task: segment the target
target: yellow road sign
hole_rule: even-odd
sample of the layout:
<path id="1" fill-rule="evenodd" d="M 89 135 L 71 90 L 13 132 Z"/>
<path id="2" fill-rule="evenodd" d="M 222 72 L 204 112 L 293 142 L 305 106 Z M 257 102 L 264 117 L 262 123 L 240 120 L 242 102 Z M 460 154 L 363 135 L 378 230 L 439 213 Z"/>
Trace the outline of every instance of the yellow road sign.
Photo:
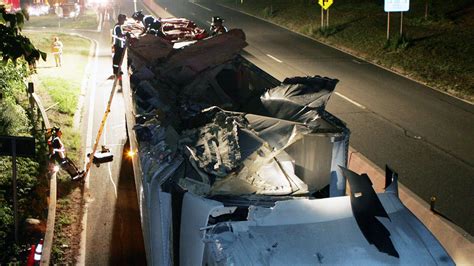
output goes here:
<path id="1" fill-rule="evenodd" d="M 319 0 L 319 2 L 318 2 L 321 7 L 326 10 L 333 4 L 333 0 Z"/>

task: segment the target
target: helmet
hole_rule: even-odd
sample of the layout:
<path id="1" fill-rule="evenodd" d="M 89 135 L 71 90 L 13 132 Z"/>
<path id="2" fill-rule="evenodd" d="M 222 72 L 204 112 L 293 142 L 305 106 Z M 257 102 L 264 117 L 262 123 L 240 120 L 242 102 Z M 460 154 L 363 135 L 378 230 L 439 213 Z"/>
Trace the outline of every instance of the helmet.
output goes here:
<path id="1" fill-rule="evenodd" d="M 212 24 L 210 25 L 213 25 L 217 23 L 222 23 L 225 21 L 219 16 L 213 16 L 212 19 Z"/>
<path id="2" fill-rule="evenodd" d="M 53 127 L 48 129 L 47 131 L 47 135 L 50 136 L 57 136 L 58 133 L 61 132 L 60 128 L 55 126 Z"/>
<path id="3" fill-rule="evenodd" d="M 136 12 L 135 11 L 132 15 L 132 18 L 135 20 L 141 20 L 144 16 L 143 11 L 141 10 Z"/>

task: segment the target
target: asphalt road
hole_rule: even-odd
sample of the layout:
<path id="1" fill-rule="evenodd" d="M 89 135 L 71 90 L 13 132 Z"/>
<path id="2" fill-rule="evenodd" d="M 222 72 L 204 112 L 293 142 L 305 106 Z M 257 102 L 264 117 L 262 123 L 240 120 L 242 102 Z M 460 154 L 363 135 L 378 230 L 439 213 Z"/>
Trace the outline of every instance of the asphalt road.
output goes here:
<path id="1" fill-rule="evenodd" d="M 126 149 L 127 138 L 125 124 L 124 101 L 120 90 L 118 90 L 113 99 L 109 116 L 102 136 L 99 143 L 108 147 L 114 156 L 113 162 L 104 164 L 98 167 L 93 164 L 87 184 L 89 188 L 87 195 L 87 210 L 85 234 L 85 255 L 81 258 L 86 265 L 146 265 L 146 259 L 143 242 L 137 198 L 131 163 L 123 154 Z M 86 151 L 90 153 L 112 89 L 113 81 L 108 79 L 112 74 L 111 45 L 111 39 L 110 30 L 115 22 L 112 20 L 103 22 L 101 32 L 86 32 L 82 34 L 96 41 L 98 45 L 97 52 L 91 65 L 84 107 L 85 111 L 82 121 L 84 140 L 86 144 Z"/>
<path id="2" fill-rule="evenodd" d="M 281 80 L 286 77 L 300 75 L 319 75 L 340 79 L 335 93 L 326 109 L 345 121 L 352 132 L 350 145 L 384 170 L 386 163 L 399 172 L 401 182 L 427 202 L 434 195 L 437 199 L 435 208 L 457 224 L 473 235 L 474 229 L 474 106 L 352 56 L 333 48 L 264 21 L 215 4 L 210 1 L 202 1 L 197 4 L 184 1 L 169 1 L 163 0 L 158 3 L 174 15 L 188 18 L 207 29 L 212 16 L 219 15 L 225 19 L 225 25 L 231 28 L 241 28 L 245 31 L 249 45 L 245 50 L 245 56 L 261 68 Z"/>

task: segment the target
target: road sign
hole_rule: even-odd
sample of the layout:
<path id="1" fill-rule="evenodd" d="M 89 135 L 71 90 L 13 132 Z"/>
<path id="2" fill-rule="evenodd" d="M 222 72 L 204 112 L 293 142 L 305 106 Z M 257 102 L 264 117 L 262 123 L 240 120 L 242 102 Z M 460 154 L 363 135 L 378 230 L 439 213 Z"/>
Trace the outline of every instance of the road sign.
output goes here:
<path id="1" fill-rule="evenodd" d="M 16 153 L 15 155 L 19 157 L 35 157 L 35 139 L 30 137 L 22 137 L 4 136 L 0 136 L 0 156 L 14 156 L 13 151 L 14 153 L 13 146 L 13 142 L 15 142 Z"/>
<path id="2" fill-rule="evenodd" d="M 321 7 L 326 10 L 333 4 L 333 0 L 319 0 L 319 2 L 318 2 Z"/>
<path id="3" fill-rule="evenodd" d="M 384 8 L 385 12 L 405 12 L 409 10 L 409 0 L 385 0 L 384 4 Z"/>

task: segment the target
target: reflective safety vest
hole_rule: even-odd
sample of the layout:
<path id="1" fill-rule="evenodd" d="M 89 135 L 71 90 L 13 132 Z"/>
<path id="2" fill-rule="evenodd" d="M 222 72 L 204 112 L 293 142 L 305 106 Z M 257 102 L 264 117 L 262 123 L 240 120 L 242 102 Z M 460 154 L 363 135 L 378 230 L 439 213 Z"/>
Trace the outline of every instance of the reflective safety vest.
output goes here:
<path id="1" fill-rule="evenodd" d="M 112 36 L 114 41 L 114 46 L 125 48 L 125 36 L 123 33 L 122 27 L 120 24 L 116 24 L 113 30 Z"/>

